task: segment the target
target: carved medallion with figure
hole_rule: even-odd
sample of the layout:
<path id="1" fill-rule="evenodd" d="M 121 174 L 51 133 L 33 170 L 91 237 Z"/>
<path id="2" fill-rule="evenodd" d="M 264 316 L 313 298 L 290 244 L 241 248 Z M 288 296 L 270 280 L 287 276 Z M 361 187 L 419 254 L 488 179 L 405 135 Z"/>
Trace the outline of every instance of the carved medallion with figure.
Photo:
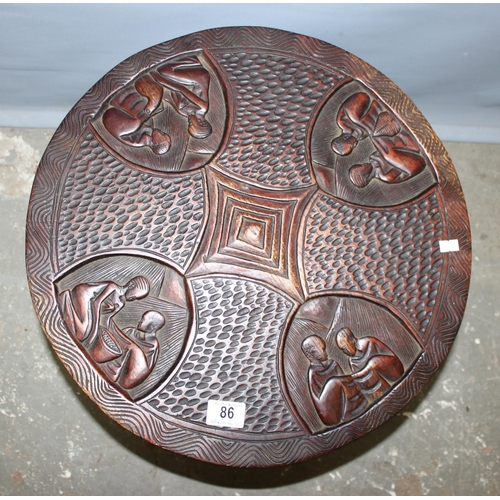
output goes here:
<path id="1" fill-rule="evenodd" d="M 56 132 L 42 160 L 35 179 L 27 225 L 27 262 L 34 305 L 48 338 L 75 379 L 106 413 L 140 436 L 164 448 L 210 462 L 234 466 L 265 467 L 302 461 L 338 448 L 382 424 L 412 399 L 438 368 L 456 335 L 465 305 L 470 267 L 470 241 L 465 205 L 456 174 L 439 140 L 408 98 L 382 74 L 342 50 L 312 38 L 265 28 L 223 28 L 189 35 L 140 52 L 112 70 L 83 97 Z M 440 241 L 458 239 L 460 251 L 442 254 Z"/>

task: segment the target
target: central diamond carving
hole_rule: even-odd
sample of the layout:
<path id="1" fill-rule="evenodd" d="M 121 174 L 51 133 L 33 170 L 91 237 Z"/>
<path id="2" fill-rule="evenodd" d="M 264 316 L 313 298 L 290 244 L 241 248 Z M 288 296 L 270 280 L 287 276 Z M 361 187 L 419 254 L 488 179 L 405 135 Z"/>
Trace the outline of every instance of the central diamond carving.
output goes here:
<path id="1" fill-rule="evenodd" d="M 217 253 L 275 269 L 280 269 L 283 265 L 284 256 L 281 251 L 281 236 L 283 221 L 283 212 L 271 207 L 267 208 L 243 201 L 233 193 L 228 192 L 225 204 L 223 219 L 229 222 L 222 227 L 222 232 Z"/>
<path id="2" fill-rule="evenodd" d="M 252 219 L 246 216 L 242 216 L 240 225 L 236 241 L 246 243 L 261 250 L 265 248 L 266 240 L 266 234 L 267 223 L 264 221 Z"/>
<path id="3" fill-rule="evenodd" d="M 304 208 L 315 188 L 296 189 L 281 193 L 278 197 L 276 192 L 247 184 L 227 177 L 211 167 L 208 173 L 210 200 L 213 207 L 200 250 L 186 276 L 190 277 L 221 273 L 248 277 L 261 280 L 273 284 L 296 299 L 304 299 L 296 258 L 297 244 L 291 234 L 292 227 L 298 227 Z"/>

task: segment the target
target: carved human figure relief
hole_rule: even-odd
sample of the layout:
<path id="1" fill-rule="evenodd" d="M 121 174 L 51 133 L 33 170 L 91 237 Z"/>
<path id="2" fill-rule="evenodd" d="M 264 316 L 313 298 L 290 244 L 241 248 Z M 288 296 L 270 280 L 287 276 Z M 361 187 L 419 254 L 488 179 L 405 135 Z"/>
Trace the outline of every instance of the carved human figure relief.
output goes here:
<path id="1" fill-rule="evenodd" d="M 326 345 L 323 339 L 315 334 L 306 338 L 302 343 L 302 349 L 310 364 L 308 372 L 308 384 L 310 394 L 317 412 L 323 423 L 328 426 L 336 425 L 353 419 L 362 414 L 370 406 L 366 397 L 351 374 L 345 374 L 341 366 L 326 353 Z"/>
<path id="2" fill-rule="evenodd" d="M 113 322 L 111 336 L 120 352 L 120 356 L 112 360 L 101 367 L 104 374 L 111 381 L 116 383 L 124 389 L 132 389 L 144 381 L 152 371 L 158 359 L 159 345 L 156 333 L 166 324 L 164 315 L 156 311 L 147 311 L 142 317 L 137 327 L 128 327 L 122 330 Z"/>
<path id="3" fill-rule="evenodd" d="M 387 395 L 399 383 L 421 353 L 419 342 L 410 331 L 399 322 L 397 318 L 375 303 L 360 298 L 330 295 L 324 295 L 307 301 L 299 308 L 295 315 L 285 342 L 283 357 L 285 373 L 291 397 L 302 418 L 312 432 L 317 433 L 353 420 L 364 414 L 378 401 Z"/>
<path id="4" fill-rule="evenodd" d="M 212 63 L 203 49 L 173 55 L 163 62 L 141 73 L 130 82 L 117 90 L 102 106 L 100 111 L 91 123 L 91 129 L 100 136 L 111 149 L 139 166 L 158 171 L 192 170 L 205 164 L 216 150 L 222 137 L 226 114 L 222 89 Z"/>
<path id="5" fill-rule="evenodd" d="M 143 276 L 137 276 L 122 286 L 112 282 L 88 283 L 82 283 L 70 290 L 64 290 L 60 295 L 59 299 L 67 326 L 76 339 L 83 343 L 89 348 L 93 348 L 99 340 L 100 330 L 109 329 L 112 318 L 124 307 L 126 302 L 144 298 L 149 292 L 149 283 Z"/>
<path id="6" fill-rule="evenodd" d="M 337 331 L 336 338 L 337 347 L 349 358 L 349 373 L 345 373 L 338 362 L 328 356 L 324 340 L 316 335 L 309 336 L 302 343 L 302 349 L 310 364 L 308 375 L 309 392 L 319 416 L 324 424 L 328 426 L 336 425 L 354 419 L 368 409 L 370 405 L 381 399 L 404 374 L 404 367 L 397 355 L 385 344 L 380 340 L 371 336 L 356 338 L 348 326 Z"/>
<path id="7" fill-rule="evenodd" d="M 142 258 L 119 256 L 109 256 L 79 267 L 62 276 L 58 283 L 59 294 L 58 298 L 59 308 L 66 327 L 76 343 L 103 377 L 108 382 L 129 398 L 136 400 L 153 390 L 168 374 L 175 364 L 186 341 L 189 317 L 185 286 L 182 277 L 171 268 Z M 113 273 L 113 269 L 121 270 L 122 280 L 111 281 L 107 278 Z M 96 279 L 89 282 L 79 282 L 86 276 Z"/>
<path id="8" fill-rule="evenodd" d="M 65 321 L 70 331 L 95 363 L 105 363 L 124 356 L 122 336 L 112 318 L 126 306 L 126 302 L 142 299 L 149 294 L 150 285 L 146 278 L 137 275 L 125 285 L 121 286 L 113 282 L 89 283 L 82 283 L 70 290 L 65 290 L 61 293 L 59 298 Z"/>
<path id="9" fill-rule="evenodd" d="M 133 147 L 149 146 L 157 155 L 165 154 L 171 147 L 171 138 L 166 131 L 151 127 L 151 118 L 156 114 L 165 112 L 165 108 L 168 104 L 177 113 L 187 119 L 187 130 L 192 137 L 204 139 L 212 133 L 212 127 L 205 117 L 209 107 L 209 90 L 210 75 L 202 65 L 198 57 L 193 55 L 159 65 L 158 67 L 141 76 L 131 85 L 124 88 L 111 100 L 109 108 L 104 112 L 102 120 L 107 130 L 115 137 L 124 143 Z"/>
<path id="10" fill-rule="evenodd" d="M 404 367 L 397 355 L 385 344 L 375 337 L 369 336 L 356 338 L 350 328 L 344 327 L 337 332 L 336 337 L 337 346 L 349 357 L 349 362 L 354 383 L 358 386 L 368 401 L 372 403 L 384 396 L 390 390 L 391 386 L 404 375 Z"/>
<path id="11" fill-rule="evenodd" d="M 417 175 L 423 171 L 426 163 L 420 152 L 419 146 L 415 139 L 399 125 L 398 121 L 387 111 L 383 110 L 378 100 L 372 98 L 365 92 L 358 92 L 344 101 L 341 106 L 337 116 L 337 123 L 343 134 L 334 139 L 331 144 L 332 150 L 337 154 L 343 156 L 349 155 L 362 139 L 369 137 L 377 151 L 370 155 L 369 162 L 352 166 L 349 171 L 349 176 L 354 185 L 359 188 L 364 188 L 375 178 L 387 183 L 399 183 Z"/>
<path id="12" fill-rule="evenodd" d="M 319 114 L 313 133 L 311 143 L 311 154 L 314 170 L 318 184 L 325 192 L 354 203 L 366 206 L 378 206 L 397 205 L 417 196 L 436 183 L 435 175 L 425 152 L 413 134 L 394 112 L 380 98 L 359 82 L 351 81 L 346 83 L 332 94 Z"/>

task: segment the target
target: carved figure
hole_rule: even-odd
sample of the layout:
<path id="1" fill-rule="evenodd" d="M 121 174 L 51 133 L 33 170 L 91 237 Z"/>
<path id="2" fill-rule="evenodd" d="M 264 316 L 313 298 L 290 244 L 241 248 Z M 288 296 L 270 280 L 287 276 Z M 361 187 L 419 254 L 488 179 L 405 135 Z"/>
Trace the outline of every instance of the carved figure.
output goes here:
<path id="1" fill-rule="evenodd" d="M 111 319 L 122 309 L 127 301 L 132 301 L 143 298 L 148 295 L 150 286 L 148 280 L 140 275 L 129 281 L 126 285 L 122 286 L 110 281 L 95 283 L 82 283 L 76 286 L 71 290 L 66 290 L 61 293 L 59 298 L 65 322 L 71 334 L 87 348 L 95 361 L 102 362 L 117 357 L 120 353 L 116 351 L 109 333 Z"/>
<path id="2" fill-rule="evenodd" d="M 337 123 L 342 130 L 342 135 L 334 139 L 330 145 L 336 154 L 343 156 L 349 155 L 361 140 L 370 137 L 377 151 L 370 156 L 369 163 L 353 165 L 349 171 L 349 176 L 354 185 L 360 188 L 364 188 L 375 178 L 387 183 L 400 183 L 422 172 L 425 166 L 425 159 L 421 156 L 418 144 L 409 133 L 404 130 L 390 113 L 383 110 L 379 102 L 364 92 L 358 92 L 344 101 L 339 110 L 337 117 Z"/>
<path id="3" fill-rule="evenodd" d="M 355 383 L 370 402 L 374 402 L 387 393 L 392 385 L 404 375 L 404 368 L 401 362 L 394 352 L 380 340 L 374 337 L 366 337 L 357 339 L 349 328 L 342 328 L 337 334 L 336 339 L 338 347 L 349 357 L 349 361 L 352 371 L 352 376 Z"/>
<path id="4" fill-rule="evenodd" d="M 148 146 L 158 155 L 167 153 L 171 145 L 171 139 L 167 132 L 153 127 L 148 123 L 153 116 L 164 111 L 163 101 L 169 103 L 176 112 L 188 119 L 188 132 L 192 137 L 200 139 L 208 137 L 212 132 L 212 127 L 205 117 L 209 107 L 208 91 L 209 87 L 210 75 L 200 62 L 197 56 L 187 56 L 181 59 L 165 63 L 138 78 L 133 85 L 128 85 L 115 96 L 110 102 L 111 106 L 103 115 L 103 124 L 111 134 L 125 144 L 134 147 L 141 147 Z"/>
<path id="5" fill-rule="evenodd" d="M 311 363 L 308 374 L 309 390 L 319 416 L 325 425 L 335 425 L 355 418 L 364 412 L 368 407 L 368 402 L 351 375 L 345 375 L 336 361 L 328 358 L 325 342 L 321 337 L 313 335 L 306 338 L 302 344 L 302 350 Z"/>
<path id="6" fill-rule="evenodd" d="M 158 359 L 159 345 L 157 333 L 165 324 L 165 317 L 157 311 L 146 311 L 136 327 L 130 327 L 120 330 L 113 321 L 111 326 L 113 339 L 120 353 L 119 357 L 101 367 L 103 371 L 110 381 L 115 382 L 124 389 L 131 389 L 144 381 L 152 371 Z"/>

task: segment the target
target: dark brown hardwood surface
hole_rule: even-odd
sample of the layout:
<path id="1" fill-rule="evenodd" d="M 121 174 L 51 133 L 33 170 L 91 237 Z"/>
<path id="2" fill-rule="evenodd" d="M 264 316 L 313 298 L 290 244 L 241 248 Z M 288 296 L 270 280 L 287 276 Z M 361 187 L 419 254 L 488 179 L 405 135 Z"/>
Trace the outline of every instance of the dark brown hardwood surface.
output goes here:
<path id="1" fill-rule="evenodd" d="M 425 119 L 398 87 L 371 66 L 341 49 L 312 38 L 273 29 L 244 27 L 208 30 L 160 44 L 136 54 L 109 72 L 77 103 L 58 128 L 39 165 L 32 192 L 27 223 L 27 271 L 34 307 L 50 343 L 77 383 L 112 418 L 141 437 L 164 448 L 208 462 L 239 467 L 266 467 L 306 460 L 342 446 L 372 430 L 402 409 L 420 390 L 440 366 L 457 334 L 467 300 L 471 261 L 469 222 L 460 184 L 449 156 Z"/>

